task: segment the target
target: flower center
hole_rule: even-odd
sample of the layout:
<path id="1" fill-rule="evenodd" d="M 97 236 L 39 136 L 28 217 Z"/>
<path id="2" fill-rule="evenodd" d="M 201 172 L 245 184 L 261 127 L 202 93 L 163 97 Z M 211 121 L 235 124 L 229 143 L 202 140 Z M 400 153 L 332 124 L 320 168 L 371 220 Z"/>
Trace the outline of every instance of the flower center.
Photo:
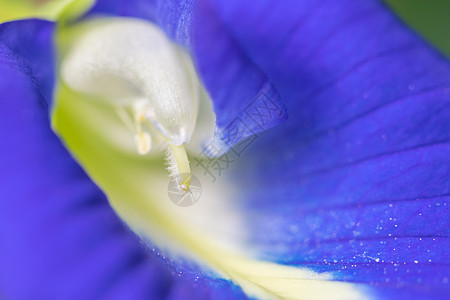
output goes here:
<path id="1" fill-rule="evenodd" d="M 168 153 L 169 171 L 178 174 L 180 189 L 189 190 L 190 167 L 185 149 L 189 141 L 190 150 L 212 135 L 214 120 L 210 103 L 198 103 L 205 98 L 188 55 L 179 47 L 170 42 L 159 29 L 144 21 L 129 19 L 117 18 L 90 21 L 65 30 L 59 37 L 60 50 L 63 55 L 61 74 L 64 84 L 60 81 L 53 116 L 53 125 L 68 147 L 93 179 L 105 193 L 113 207 L 129 226 L 146 241 L 172 252 L 192 259 L 216 274 L 239 284 L 248 295 L 265 299 L 325 299 L 327 295 L 339 296 L 343 299 L 363 299 L 362 294 L 349 284 L 330 281 L 331 275 L 312 272 L 302 268 L 266 262 L 255 258 L 258 250 L 250 246 L 247 226 L 247 212 L 242 205 L 232 183 L 224 179 L 214 182 L 202 177 L 202 199 L 195 205 L 181 209 L 169 200 L 166 178 L 160 172 L 160 165 L 149 156 L 139 156 L 122 150 L 126 146 L 133 142 L 128 130 L 134 135 L 137 153 L 143 155 L 160 143 Z M 194 164 L 192 170 L 196 175 L 205 174 L 203 168 Z M 69 38 L 70 49 L 63 48 L 64 38 Z M 74 32 L 78 37 L 74 43 L 71 37 Z M 201 153 L 197 148 L 192 154 Z"/>
<path id="2" fill-rule="evenodd" d="M 99 24 L 90 27 L 81 34 L 62 62 L 61 74 L 64 81 L 71 89 L 93 96 L 101 101 L 107 101 L 116 107 L 116 112 L 122 120 L 133 132 L 138 154 L 145 155 L 151 150 L 153 141 L 167 149 L 168 168 L 171 176 L 178 177 L 181 190 L 188 192 L 191 181 L 189 161 L 185 149 L 194 131 L 198 112 L 199 82 L 189 55 L 180 47 L 171 42 L 160 29 L 151 23 L 134 19 L 105 19 Z"/>

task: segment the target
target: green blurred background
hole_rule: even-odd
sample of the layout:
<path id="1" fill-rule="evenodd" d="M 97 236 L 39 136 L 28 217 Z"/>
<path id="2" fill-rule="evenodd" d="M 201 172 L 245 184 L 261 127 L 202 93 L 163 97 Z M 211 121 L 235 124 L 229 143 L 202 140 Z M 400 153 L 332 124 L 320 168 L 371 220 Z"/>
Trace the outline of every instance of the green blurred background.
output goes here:
<path id="1" fill-rule="evenodd" d="M 398 14 L 408 24 L 415 28 L 421 35 L 438 48 L 448 57 L 450 58 L 450 0 L 385 0 Z"/>

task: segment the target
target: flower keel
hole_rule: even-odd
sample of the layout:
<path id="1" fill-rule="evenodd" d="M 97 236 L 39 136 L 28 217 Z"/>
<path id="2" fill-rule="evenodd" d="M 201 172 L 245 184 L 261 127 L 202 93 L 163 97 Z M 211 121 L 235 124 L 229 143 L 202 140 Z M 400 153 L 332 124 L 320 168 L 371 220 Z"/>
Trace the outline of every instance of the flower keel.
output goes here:
<path id="1" fill-rule="evenodd" d="M 72 89 L 95 97 L 101 101 L 107 101 L 114 106 L 124 122 L 133 130 L 137 151 L 140 155 L 145 155 L 151 150 L 152 140 L 155 140 L 167 150 L 168 168 L 171 176 L 180 177 L 181 190 L 188 191 L 190 184 L 190 170 L 188 158 L 183 145 L 189 142 L 194 131 L 197 118 L 199 83 L 193 66 L 187 53 L 169 40 L 160 29 L 148 22 L 126 18 L 121 19 L 106 19 L 94 21 L 95 24 L 87 24 L 87 29 L 83 32 L 62 62 L 61 74 L 64 81 Z"/>

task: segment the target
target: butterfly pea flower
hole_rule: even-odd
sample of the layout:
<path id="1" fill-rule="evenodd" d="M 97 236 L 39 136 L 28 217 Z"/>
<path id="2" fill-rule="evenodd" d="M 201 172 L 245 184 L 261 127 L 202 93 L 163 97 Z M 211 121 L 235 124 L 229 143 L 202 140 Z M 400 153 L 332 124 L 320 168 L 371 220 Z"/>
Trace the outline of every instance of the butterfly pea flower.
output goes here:
<path id="1" fill-rule="evenodd" d="M 449 226 L 448 201 L 449 197 L 450 65 L 445 58 L 404 25 L 379 1 L 193 1 L 100 0 L 93 2 L 76 1 L 38 14 L 32 10 L 10 15 L 0 27 L 0 70 L 2 165 L 0 212 L 0 297 L 7 299 L 447 299 L 450 293 Z M 174 180 L 182 195 L 190 194 L 195 203 L 185 208 L 171 202 L 167 184 Z M 201 183 L 201 197 L 192 196 Z M 17 21 L 12 19 L 37 17 L 51 20 L 29 19 Z"/>

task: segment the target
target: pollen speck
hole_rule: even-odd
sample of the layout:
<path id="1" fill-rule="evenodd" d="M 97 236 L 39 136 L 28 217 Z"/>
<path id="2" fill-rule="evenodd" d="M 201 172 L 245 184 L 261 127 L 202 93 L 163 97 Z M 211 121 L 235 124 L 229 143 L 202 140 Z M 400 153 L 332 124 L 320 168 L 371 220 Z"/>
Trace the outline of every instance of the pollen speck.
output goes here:
<path id="1" fill-rule="evenodd" d="M 150 135 L 146 132 L 140 132 L 135 135 L 135 139 L 137 150 L 140 155 L 144 155 L 148 153 L 150 151 L 151 147 L 151 139 Z"/>

